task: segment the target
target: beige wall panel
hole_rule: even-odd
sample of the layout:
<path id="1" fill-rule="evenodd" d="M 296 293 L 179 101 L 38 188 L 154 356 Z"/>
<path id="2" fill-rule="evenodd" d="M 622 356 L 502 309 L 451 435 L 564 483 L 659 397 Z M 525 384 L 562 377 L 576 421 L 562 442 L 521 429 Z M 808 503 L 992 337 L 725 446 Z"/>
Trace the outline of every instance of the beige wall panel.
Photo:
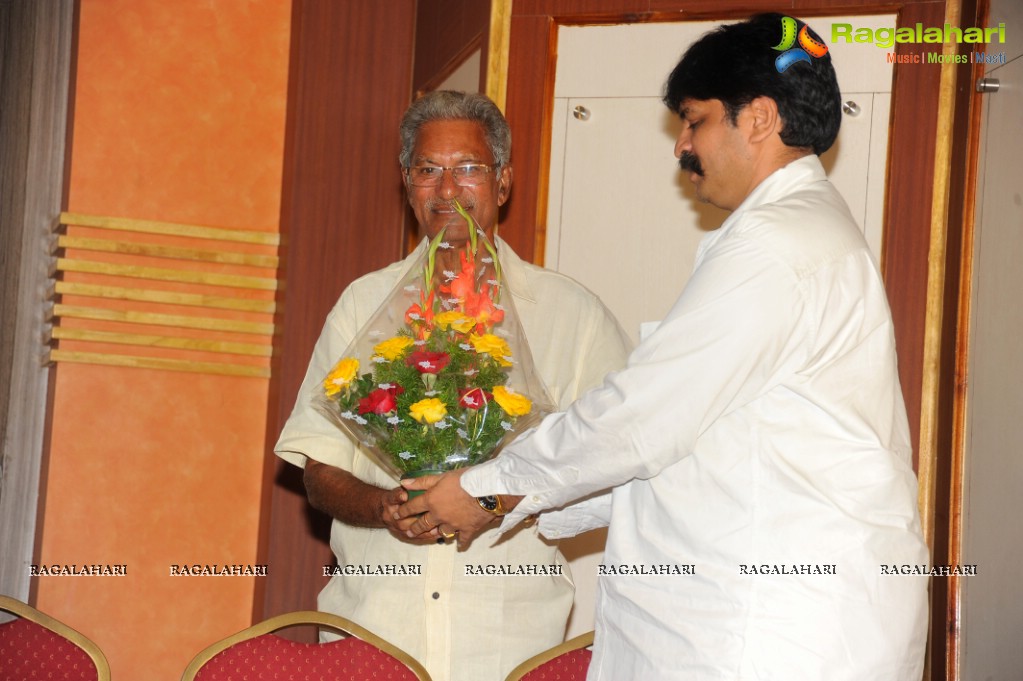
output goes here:
<path id="1" fill-rule="evenodd" d="M 985 97 L 986 119 L 983 132 L 974 249 L 968 404 L 965 461 L 963 564 L 977 564 L 977 575 L 962 579 L 961 679 L 1018 680 L 1023 664 L 1023 648 L 1018 644 L 1023 627 L 1023 583 L 1018 576 L 1023 554 L 1018 527 L 1023 508 L 1023 387 L 1023 358 L 1019 340 L 1023 333 L 1023 310 L 1019 301 L 1023 286 L 1023 193 L 1023 140 L 1018 133 L 1023 100 L 1023 57 L 988 72 L 987 76 L 1000 79 L 1000 91 Z"/>
<path id="2" fill-rule="evenodd" d="M 476 50 L 443 81 L 436 89 L 441 90 L 454 90 L 468 92 L 479 92 L 480 75 L 482 62 L 482 55 L 481 50 Z"/>
<path id="3" fill-rule="evenodd" d="M 988 27 L 997 27 L 1000 22 L 1005 22 L 1005 44 L 989 44 L 986 51 L 997 54 L 1005 52 L 1007 62 L 1023 55 L 1023 4 L 1017 0 L 991 0 Z M 1015 125 L 1020 121 L 1017 117 Z"/>

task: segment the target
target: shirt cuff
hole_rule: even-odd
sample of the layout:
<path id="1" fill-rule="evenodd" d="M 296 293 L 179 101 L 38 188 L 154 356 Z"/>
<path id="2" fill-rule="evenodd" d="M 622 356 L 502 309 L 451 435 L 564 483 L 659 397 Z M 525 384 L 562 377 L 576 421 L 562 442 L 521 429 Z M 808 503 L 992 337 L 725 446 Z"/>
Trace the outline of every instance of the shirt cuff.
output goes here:
<path id="1" fill-rule="evenodd" d="M 561 539 L 575 536 L 587 531 L 608 526 L 610 522 L 612 495 L 610 491 L 605 493 L 583 500 L 560 509 L 547 512 L 541 515 L 538 525 L 538 529 L 543 536 L 549 539 Z"/>

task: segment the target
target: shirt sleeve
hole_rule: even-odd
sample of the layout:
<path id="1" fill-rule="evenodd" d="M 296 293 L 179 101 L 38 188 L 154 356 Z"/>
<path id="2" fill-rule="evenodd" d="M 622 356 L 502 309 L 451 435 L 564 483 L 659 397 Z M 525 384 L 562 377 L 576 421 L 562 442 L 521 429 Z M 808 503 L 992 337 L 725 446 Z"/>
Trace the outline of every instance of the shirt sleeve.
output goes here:
<path id="1" fill-rule="evenodd" d="M 355 297 L 350 287 L 343 294 L 328 316 L 315 346 L 293 410 L 282 431 L 274 450 L 278 457 L 303 468 L 308 458 L 351 471 L 355 450 L 353 442 L 313 407 L 314 399 L 322 393 L 322 381 L 342 355 L 358 330 L 355 326 Z"/>
<path id="2" fill-rule="evenodd" d="M 562 506 L 581 497 L 640 478 L 647 479 L 691 453 L 699 436 L 721 416 L 755 399 L 800 364 L 806 352 L 806 301 L 800 277 L 791 267 L 755 241 L 740 234 L 722 239 L 708 250 L 663 324 L 633 352 L 625 369 L 609 376 L 600 387 L 585 394 L 566 411 L 553 415 L 505 449 L 502 455 L 465 473 L 461 486 L 472 495 L 501 494 L 526 495 L 502 526 L 507 529 L 529 514 Z"/>
<path id="3" fill-rule="evenodd" d="M 590 327 L 582 337 L 585 341 L 579 345 L 574 355 L 575 367 L 573 372 L 576 379 L 571 391 L 567 391 L 563 398 L 563 404 L 567 407 L 587 391 L 600 386 L 608 374 L 621 369 L 626 365 L 632 346 L 632 342 L 608 309 L 598 300 L 594 300 L 592 318 Z"/>

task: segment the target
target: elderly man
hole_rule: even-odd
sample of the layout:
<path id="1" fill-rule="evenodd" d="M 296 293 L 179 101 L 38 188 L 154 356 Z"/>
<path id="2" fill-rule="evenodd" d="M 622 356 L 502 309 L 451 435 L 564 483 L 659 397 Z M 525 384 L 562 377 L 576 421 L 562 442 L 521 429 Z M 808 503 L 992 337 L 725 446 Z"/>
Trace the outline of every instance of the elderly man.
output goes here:
<path id="1" fill-rule="evenodd" d="M 470 681 L 501 679 L 521 661 L 563 640 L 574 589 L 566 563 L 555 546 L 540 539 L 535 527 L 524 528 L 490 549 L 483 544 L 461 553 L 452 542 L 438 544 L 439 530 L 431 525 L 418 537 L 405 536 L 413 520 L 394 521 L 394 512 L 407 493 L 333 425 L 310 407 L 325 375 L 425 247 L 425 240 L 410 258 L 358 279 L 344 292 L 325 322 L 295 408 L 275 449 L 281 458 L 305 468 L 304 477 L 310 504 L 334 517 L 330 543 L 340 565 L 417 565 L 420 575 L 369 576 L 335 575 L 319 596 L 319 609 L 348 617 L 387 639 L 423 663 L 435 680 Z M 425 237 L 431 238 L 446 226 L 445 241 L 457 247 L 469 237 L 465 222 L 451 204 L 456 199 L 493 240 L 496 234 L 499 208 L 508 198 L 512 181 L 510 127 L 496 106 L 483 95 L 436 91 L 421 98 L 408 109 L 400 125 L 402 148 L 400 161 L 409 201 Z M 524 262 L 504 243 L 496 239 L 505 276 L 537 368 L 556 403 L 563 409 L 584 391 L 599 384 L 608 371 L 622 367 L 630 344 L 611 314 L 594 295 L 566 277 Z M 563 565 L 563 574 L 502 577 L 468 576 L 467 565 Z"/>
<path id="2" fill-rule="evenodd" d="M 838 83 L 825 45 L 800 21 L 774 14 L 723 27 L 692 44 L 667 81 L 665 103 L 685 121 L 674 151 L 700 199 L 732 211 L 728 219 L 702 242 L 691 279 L 661 326 L 632 353 L 627 368 L 504 450 L 501 457 L 472 469 L 408 484 L 429 491 L 400 508 L 399 517 L 428 510 L 427 520 L 460 531 L 463 544 L 488 517 L 475 497 L 498 494 L 526 495 L 502 523 L 505 531 L 525 517 L 613 486 L 612 498 L 598 497 L 566 510 L 540 522 L 542 532 L 559 535 L 602 515 L 610 519 L 609 537 L 597 606 L 595 654 L 588 679 L 917 681 L 921 675 L 926 634 L 926 580 L 884 575 L 887 565 L 926 563 L 928 553 L 921 538 L 907 419 L 898 380 L 892 323 L 881 278 L 859 229 L 817 159 L 835 140 L 841 116 Z"/>

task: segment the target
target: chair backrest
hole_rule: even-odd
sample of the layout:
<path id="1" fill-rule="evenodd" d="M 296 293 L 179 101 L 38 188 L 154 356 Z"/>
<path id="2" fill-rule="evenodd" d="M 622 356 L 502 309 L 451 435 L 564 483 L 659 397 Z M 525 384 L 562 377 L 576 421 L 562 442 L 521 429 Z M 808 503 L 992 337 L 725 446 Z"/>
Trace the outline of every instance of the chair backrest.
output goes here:
<path id="1" fill-rule="evenodd" d="M 592 645 L 594 640 L 594 632 L 588 632 L 563 643 L 526 660 L 510 672 L 505 681 L 585 681 L 592 654 L 588 647 Z"/>
<path id="2" fill-rule="evenodd" d="M 422 665 L 406 653 L 371 632 L 343 617 L 315 611 L 299 611 L 274 617 L 252 626 L 208 647 L 195 656 L 183 673 L 182 681 L 224 681 L 242 678 L 256 678 L 256 673 L 268 670 L 302 675 L 295 678 L 334 678 L 345 672 L 345 678 L 369 679 L 384 678 L 400 681 L 430 681 L 430 677 Z M 297 625 L 316 625 L 350 636 L 326 643 L 305 643 L 288 640 L 271 633 L 278 630 Z"/>
<path id="3" fill-rule="evenodd" d="M 54 681 L 110 681 L 109 665 L 104 655 L 97 645 L 80 633 L 17 599 L 0 595 L 0 610 L 15 614 L 18 618 L 0 625 L 0 681 L 27 681 L 31 679 L 50 679 Z"/>

